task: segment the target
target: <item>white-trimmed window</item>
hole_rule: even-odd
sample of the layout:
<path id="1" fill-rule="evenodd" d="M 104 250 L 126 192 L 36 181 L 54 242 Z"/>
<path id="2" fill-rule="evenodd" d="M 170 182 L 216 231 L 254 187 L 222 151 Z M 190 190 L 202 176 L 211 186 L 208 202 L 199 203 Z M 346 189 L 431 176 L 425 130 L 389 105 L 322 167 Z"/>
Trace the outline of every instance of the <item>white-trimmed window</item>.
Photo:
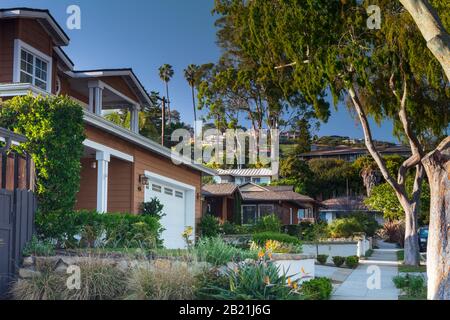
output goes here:
<path id="1" fill-rule="evenodd" d="M 20 40 L 16 38 L 15 43 L 14 70 L 14 82 L 25 83 L 29 83 L 47 92 L 51 92 L 52 74 L 52 59 L 43 53 Z"/>

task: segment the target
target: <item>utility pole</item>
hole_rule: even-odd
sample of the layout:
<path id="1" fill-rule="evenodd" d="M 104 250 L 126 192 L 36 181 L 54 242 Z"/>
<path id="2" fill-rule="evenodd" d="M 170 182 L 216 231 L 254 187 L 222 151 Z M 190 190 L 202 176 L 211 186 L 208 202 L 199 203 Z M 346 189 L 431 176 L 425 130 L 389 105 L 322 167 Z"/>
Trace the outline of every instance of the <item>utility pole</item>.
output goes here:
<path id="1" fill-rule="evenodd" d="M 162 146 L 164 146 L 165 136 L 165 115 L 166 109 L 165 111 L 166 105 L 165 107 L 166 99 L 164 96 L 162 99 L 162 116 L 161 133 L 161 142 Z"/>

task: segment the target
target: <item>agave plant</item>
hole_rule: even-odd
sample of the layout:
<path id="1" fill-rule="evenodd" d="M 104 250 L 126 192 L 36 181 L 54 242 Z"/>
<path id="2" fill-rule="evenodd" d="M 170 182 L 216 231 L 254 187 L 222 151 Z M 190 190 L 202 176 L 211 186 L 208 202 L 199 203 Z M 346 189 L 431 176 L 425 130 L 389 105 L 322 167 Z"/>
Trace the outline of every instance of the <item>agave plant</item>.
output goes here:
<path id="1" fill-rule="evenodd" d="M 274 263 L 260 260 L 252 263 L 245 263 L 234 269 L 229 269 L 224 276 L 230 280 L 226 285 L 221 286 L 213 285 L 205 288 L 209 293 L 211 298 L 221 300 L 301 300 L 302 296 L 299 290 L 299 280 L 293 280 L 285 275 L 287 273 L 280 273 L 280 269 Z"/>

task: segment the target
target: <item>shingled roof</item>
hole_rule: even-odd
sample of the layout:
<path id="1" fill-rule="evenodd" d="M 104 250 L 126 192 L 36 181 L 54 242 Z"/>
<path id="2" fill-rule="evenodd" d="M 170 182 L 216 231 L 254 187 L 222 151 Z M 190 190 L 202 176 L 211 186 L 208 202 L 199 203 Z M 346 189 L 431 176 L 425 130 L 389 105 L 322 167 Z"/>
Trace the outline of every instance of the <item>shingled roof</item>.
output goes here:
<path id="1" fill-rule="evenodd" d="M 242 199 L 246 201 L 258 200 L 259 201 L 285 201 L 306 202 L 317 202 L 313 198 L 303 195 L 297 193 L 293 191 L 275 191 L 267 190 L 269 191 L 253 192 L 241 192 Z"/>
<path id="2" fill-rule="evenodd" d="M 364 203 L 364 197 L 341 197 L 339 198 L 329 199 L 322 202 L 325 207 L 329 210 L 338 211 L 350 210 L 351 211 L 368 211 L 369 209 Z"/>
<path id="3" fill-rule="evenodd" d="M 238 187 L 234 184 L 228 183 L 224 183 L 220 184 L 211 184 L 203 186 L 202 191 L 203 195 L 206 196 L 227 196 L 231 195 L 236 191 Z"/>

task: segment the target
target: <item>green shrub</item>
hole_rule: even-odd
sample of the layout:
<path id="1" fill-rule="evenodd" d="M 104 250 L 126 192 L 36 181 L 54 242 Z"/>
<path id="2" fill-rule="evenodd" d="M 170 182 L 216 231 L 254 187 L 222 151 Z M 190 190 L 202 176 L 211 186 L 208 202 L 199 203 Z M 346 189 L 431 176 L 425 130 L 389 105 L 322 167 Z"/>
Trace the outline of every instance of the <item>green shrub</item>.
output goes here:
<path id="1" fill-rule="evenodd" d="M 220 266 L 225 265 L 230 262 L 236 262 L 243 261 L 246 259 L 257 259 L 257 252 L 248 250 L 240 249 L 227 244 L 220 238 L 216 237 L 217 238 L 202 238 L 197 244 L 195 248 L 195 252 L 197 256 L 200 261 L 204 261 L 212 264 L 216 266 Z"/>
<path id="2" fill-rule="evenodd" d="M 401 289 L 404 294 L 413 299 L 426 299 L 426 295 L 427 296 L 425 279 L 421 276 L 416 276 L 407 274 L 404 276 L 397 276 L 393 278 L 394 285 L 399 289 Z"/>
<path id="3" fill-rule="evenodd" d="M 214 268 L 212 269 L 206 270 L 198 275 L 197 275 L 196 279 L 195 290 L 195 298 L 198 300 L 211 300 L 216 293 L 217 295 L 217 288 L 225 288 L 229 285 L 230 281 L 227 275 Z"/>
<path id="4" fill-rule="evenodd" d="M 350 256 L 345 258 L 345 262 L 346 266 L 352 269 L 356 268 L 359 264 L 359 258 L 356 256 Z"/>
<path id="5" fill-rule="evenodd" d="M 335 266 L 337 267 L 341 267 L 343 265 L 346 260 L 346 258 L 344 257 L 338 256 L 334 256 L 333 258 L 332 256 L 332 260 Z"/>
<path id="6" fill-rule="evenodd" d="M 291 236 L 298 237 L 299 237 L 301 232 L 301 228 L 300 225 L 284 225 L 282 228 L 283 233 L 285 233 Z"/>
<path id="7" fill-rule="evenodd" d="M 35 236 L 33 236 L 31 241 L 24 247 L 23 252 L 23 256 L 51 256 L 55 255 L 55 247 L 50 241 L 46 240 L 40 240 Z"/>
<path id="8" fill-rule="evenodd" d="M 299 239 L 295 237 L 287 235 L 287 234 L 272 232 L 261 232 L 263 233 L 258 233 L 254 234 L 252 240 L 256 243 L 261 246 L 264 246 L 267 241 L 270 240 L 274 240 L 284 244 L 301 245 L 301 243 Z"/>
<path id="9" fill-rule="evenodd" d="M 222 224 L 221 229 L 222 227 L 222 232 L 226 235 L 231 235 L 236 234 L 236 228 L 234 224 L 228 221 L 226 221 Z"/>
<path id="10" fill-rule="evenodd" d="M 281 229 L 281 221 L 278 216 L 274 215 L 267 215 L 258 220 L 257 224 L 255 226 L 255 232 L 271 232 L 280 233 Z"/>
<path id="11" fill-rule="evenodd" d="M 376 220 L 374 215 L 363 213 L 355 213 L 351 216 L 356 219 L 362 227 L 364 233 L 369 237 L 373 237 L 376 233 L 381 227 Z"/>
<path id="12" fill-rule="evenodd" d="M 147 216 L 152 216 L 157 218 L 160 219 L 165 215 L 163 212 L 164 205 L 162 204 L 158 198 L 154 197 L 148 202 L 143 202 L 141 205 L 140 211 L 142 215 Z"/>
<path id="13" fill-rule="evenodd" d="M 230 280 L 227 282 L 223 281 L 218 283 L 208 284 L 201 290 L 208 292 L 209 299 L 226 300 L 298 300 L 302 299 L 302 295 L 292 287 L 298 285 L 297 281 L 290 282 L 292 286 L 288 286 L 288 279 L 286 275 L 279 275 L 279 268 L 272 263 L 259 261 L 253 263 L 241 265 L 238 270 L 228 270 L 225 276 Z"/>
<path id="14" fill-rule="evenodd" d="M 359 233 L 363 232 L 363 227 L 357 219 L 352 217 L 353 218 L 347 218 L 337 219 L 332 222 L 329 226 L 329 230 L 332 237 L 335 238 L 347 238 L 352 237 L 355 233 Z"/>
<path id="15" fill-rule="evenodd" d="M 49 213 L 45 214 L 39 213 L 36 218 L 36 227 L 40 239 L 47 239 L 56 241 L 58 246 L 62 248 L 91 247 L 97 247 L 101 246 L 114 247 L 153 248 L 163 245 L 160 236 L 163 230 L 158 218 L 147 215 L 115 214 L 100 214 L 95 211 L 85 211 L 69 211 L 62 213 Z"/>
<path id="16" fill-rule="evenodd" d="M 317 261 L 322 265 L 326 264 L 327 261 L 329 256 L 327 255 L 318 255 L 317 257 Z"/>
<path id="17" fill-rule="evenodd" d="M 251 234 L 254 232 L 255 226 L 251 225 L 242 225 L 236 224 L 226 221 L 221 226 L 221 230 L 223 234 L 228 235 L 244 235 Z"/>
<path id="18" fill-rule="evenodd" d="M 347 238 L 351 237 L 356 233 L 364 233 L 368 236 L 374 236 L 380 227 L 376 220 L 375 220 L 374 216 L 361 213 L 357 213 L 348 217 L 335 220 L 328 227 L 330 233 L 333 238 Z"/>
<path id="19" fill-rule="evenodd" d="M 35 164 L 37 177 L 36 182 L 36 191 L 40 210 L 44 212 L 61 212 L 73 209 L 76 199 L 76 195 L 79 190 L 81 165 L 80 161 L 84 151 L 83 142 L 85 138 L 84 132 L 83 111 L 81 106 L 68 97 L 59 96 L 55 97 L 18 96 L 1 104 L 0 109 L 0 126 L 24 135 L 28 138 L 27 142 L 21 144 L 18 148 L 29 153 Z"/>
<path id="20" fill-rule="evenodd" d="M 199 226 L 200 233 L 202 237 L 217 237 L 220 233 L 220 224 L 219 219 L 209 214 L 207 214 L 202 217 L 200 221 Z"/>
<path id="21" fill-rule="evenodd" d="M 305 297 L 306 300 L 328 300 L 331 296 L 332 291 L 333 289 L 331 280 L 327 278 L 320 277 L 304 282 L 301 286 L 301 292 Z"/>

